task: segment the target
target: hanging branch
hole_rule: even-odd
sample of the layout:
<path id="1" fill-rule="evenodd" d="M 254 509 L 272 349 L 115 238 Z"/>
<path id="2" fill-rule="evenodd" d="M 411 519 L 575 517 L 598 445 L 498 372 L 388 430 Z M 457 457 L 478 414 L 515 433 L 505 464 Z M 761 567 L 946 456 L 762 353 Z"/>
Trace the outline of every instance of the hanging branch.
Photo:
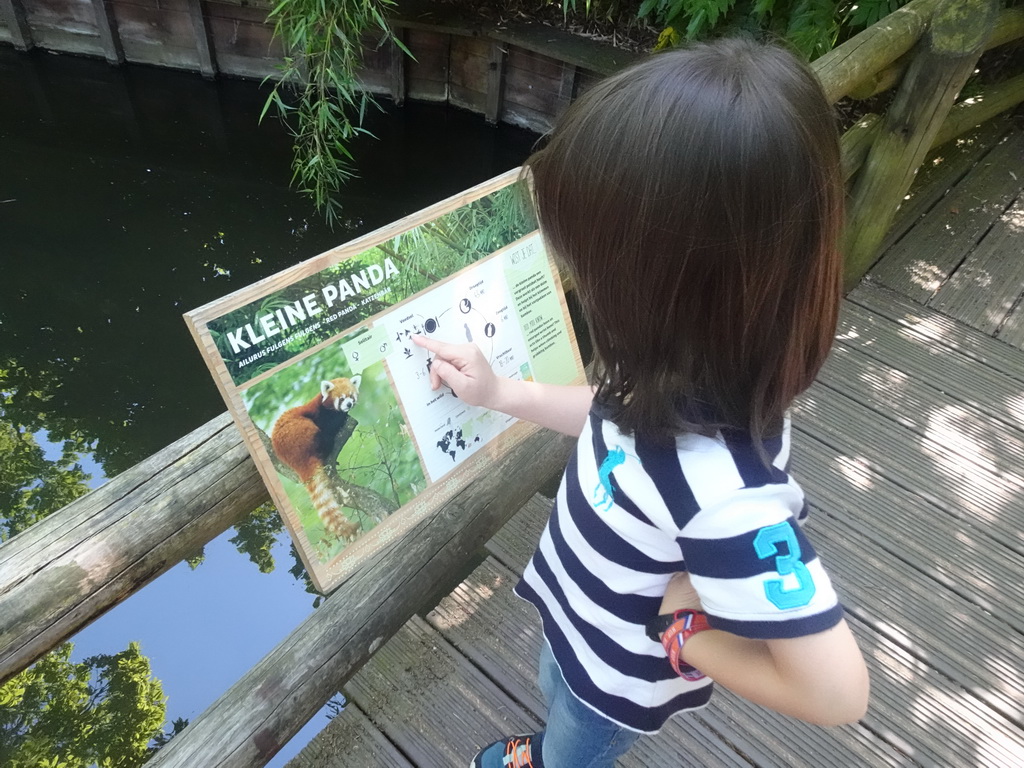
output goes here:
<path id="1" fill-rule="evenodd" d="M 408 56 L 408 49 L 393 34 L 382 13 L 395 5 L 394 0 L 281 0 L 267 17 L 274 22 L 274 38 L 280 41 L 286 53 L 276 85 L 269 95 L 260 116 L 261 121 L 272 106 L 282 118 L 287 118 L 293 138 L 292 184 L 311 197 L 332 228 L 340 213 L 339 203 L 334 197 L 344 182 L 353 175 L 349 144 L 357 136 L 368 132 L 361 126 L 368 106 L 377 106 L 371 95 L 361 88 L 357 77 L 362 51 L 362 37 L 373 30 L 380 33 L 379 45 L 391 42 Z"/>

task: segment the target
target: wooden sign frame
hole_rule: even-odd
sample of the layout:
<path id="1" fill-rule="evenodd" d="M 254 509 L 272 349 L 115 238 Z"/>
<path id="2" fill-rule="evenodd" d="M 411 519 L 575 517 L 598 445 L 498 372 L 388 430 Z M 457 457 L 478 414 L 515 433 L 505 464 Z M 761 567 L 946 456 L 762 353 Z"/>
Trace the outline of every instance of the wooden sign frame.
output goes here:
<path id="1" fill-rule="evenodd" d="M 410 341 L 414 333 L 451 342 L 476 342 L 500 375 L 563 384 L 583 384 L 586 379 L 558 273 L 545 249 L 517 169 L 185 314 L 186 321 L 316 587 L 326 594 L 384 545 L 405 535 L 420 521 L 480 475 L 489 460 L 514 447 L 538 427 L 464 403 L 447 388 L 432 392 L 429 383 L 430 354 Z"/>

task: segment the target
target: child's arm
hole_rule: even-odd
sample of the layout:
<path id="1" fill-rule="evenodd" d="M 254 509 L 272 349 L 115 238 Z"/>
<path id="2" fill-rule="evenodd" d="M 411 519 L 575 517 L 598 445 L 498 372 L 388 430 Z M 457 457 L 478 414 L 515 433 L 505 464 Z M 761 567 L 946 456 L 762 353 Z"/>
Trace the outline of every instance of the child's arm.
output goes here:
<path id="1" fill-rule="evenodd" d="M 786 639 L 756 640 L 713 629 L 695 633 L 684 644 L 681 656 L 684 661 L 744 698 L 782 713 L 819 725 L 839 725 L 854 722 L 863 716 L 867 707 L 869 687 L 868 675 L 864 659 L 848 626 L 844 620 L 829 630 L 802 637 Z M 682 608 L 700 609 L 700 601 L 686 574 L 676 574 L 670 583 L 661 607 L 661 613 L 669 613 Z"/>
<path id="2" fill-rule="evenodd" d="M 564 386 L 513 380 L 496 376 L 476 344 L 448 344 L 420 336 L 414 336 L 412 341 L 435 354 L 430 370 L 431 386 L 435 391 L 443 383 L 449 385 L 458 398 L 470 405 L 478 405 L 529 421 L 568 435 L 578 436 L 583 429 L 593 398 L 593 390 L 587 386 Z"/>

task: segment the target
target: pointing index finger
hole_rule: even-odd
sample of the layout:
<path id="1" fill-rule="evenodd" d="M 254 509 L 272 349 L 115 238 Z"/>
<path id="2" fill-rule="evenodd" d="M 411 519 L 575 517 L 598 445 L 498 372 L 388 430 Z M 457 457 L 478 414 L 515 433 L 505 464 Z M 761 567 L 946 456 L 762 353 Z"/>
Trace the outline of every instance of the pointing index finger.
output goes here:
<path id="1" fill-rule="evenodd" d="M 412 335 L 412 341 L 417 345 L 435 353 L 439 352 L 444 345 L 442 342 L 420 335 Z"/>

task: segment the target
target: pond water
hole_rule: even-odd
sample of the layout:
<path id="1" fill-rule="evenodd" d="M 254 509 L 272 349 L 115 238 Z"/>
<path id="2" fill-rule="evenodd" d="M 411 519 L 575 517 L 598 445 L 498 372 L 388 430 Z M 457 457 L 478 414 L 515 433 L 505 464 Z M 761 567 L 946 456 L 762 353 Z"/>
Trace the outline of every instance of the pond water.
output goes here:
<path id="1" fill-rule="evenodd" d="M 37 388 L 39 440 L 76 431 L 89 442 L 93 454 L 83 460 L 94 484 L 129 467 L 223 411 L 224 406 L 181 317 L 182 313 L 514 167 L 524 159 L 537 137 L 509 126 L 491 127 L 477 116 L 440 106 L 411 104 L 368 115 L 368 128 L 377 137 L 355 143 L 358 176 L 342 192 L 342 224 L 330 232 L 305 198 L 289 188 L 290 141 L 285 128 L 272 118 L 257 126 L 265 92 L 257 83 L 225 80 L 210 83 L 190 74 L 38 53 L 22 54 L 0 47 L 0 369 L 0 390 Z M 291 564 L 284 533 L 273 551 L 279 567 L 264 575 L 227 542 L 230 532 L 206 547 L 206 561 L 192 572 L 183 563 L 73 638 L 76 660 L 95 653 L 114 653 L 139 640 L 168 696 L 167 719 L 195 717 L 311 611 L 311 598 L 286 570 Z M 319 716 L 273 761 L 278 766 L 326 723 Z"/>

